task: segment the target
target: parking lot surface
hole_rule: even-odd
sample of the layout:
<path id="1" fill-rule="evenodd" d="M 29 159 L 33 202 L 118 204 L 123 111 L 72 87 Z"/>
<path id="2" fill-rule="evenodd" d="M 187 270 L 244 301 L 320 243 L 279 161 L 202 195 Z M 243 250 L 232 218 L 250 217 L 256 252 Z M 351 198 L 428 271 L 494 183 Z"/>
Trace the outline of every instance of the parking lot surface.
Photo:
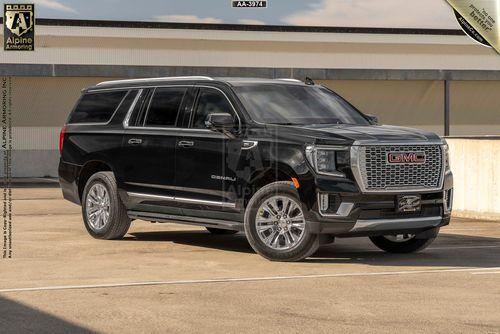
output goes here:
<path id="1" fill-rule="evenodd" d="M 202 228 L 176 224 L 155 224 L 135 220 L 126 238 L 118 241 L 104 241 L 90 238 L 84 228 L 79 207 L 63 200 L 58 188 L 14 188 L 13 259 L 0 259 L 0 333 L 83 333 L 87 332 L 120 333 L 267 333 L 317 333 L 350 332 L 365 333 L 402 331 L 406 333 L 500 333 L 500 222 L 453 220 L 450 226 L 443 228 L 439 237 L 428 249 L 418 254 L 400 255 L 388 254 L 378 250 L 367 238 L 337 239 L 335 243 L 323 247 L 309 259 L 298 263 L 279 263 L 267 261 L 253 252 L 243 234 L 228 236 L 212 236 Z"/>

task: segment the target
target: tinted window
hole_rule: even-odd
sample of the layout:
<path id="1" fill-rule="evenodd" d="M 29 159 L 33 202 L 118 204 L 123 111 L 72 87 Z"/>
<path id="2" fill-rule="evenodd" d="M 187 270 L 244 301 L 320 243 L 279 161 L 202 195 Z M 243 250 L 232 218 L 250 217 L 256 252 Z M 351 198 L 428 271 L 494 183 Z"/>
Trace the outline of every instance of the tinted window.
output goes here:
<path id="1" fill-rule="evenodd" d="M 175 126 L 177 116 L 186 88 L 157 88 L 154 92 L 146 118 L 145 126 Z"/>
<path id="2" fill-rule="evenodd" d="M 223 94 L 216 90 L 212 89 L 208 89 L 206 90 L 202 90 L 200 93 L 192 127 L 195 128 L 206 128 L 205 123 L 207 116 L 211 113 L 228 113 L 234 116 L 234 114 L 228 100 Z"/>
<path id="3" fill-rule="evenodd" d="M 88 93 L 83 96 L 68 120 L 68 123 L 104 123 L 108 122 L 116 109 L 124 97 L 127 93 L 127 91 L 115 91 L 111 92 L 93 93 Z"/>
<path id="4" fill-rule="evenodd" d="M 263 123 L 286 124 L 338 124 L 340 123 L 369 125 L 368 121 L 355 108 L 342 98 L 336 94 L 323 87 L 311 86 L 276 84 L 262 85 L 248 85 L 240 86 L 235 88 L 236 92 L 247 110 L 255 120 Z"/>
<path id="5" fill-rule="evenodd" d="M 131 107 L 138 93 L 138 90 L 130 90 L 125 97 L 121 102 L 117 110 L 116 111 L 116 117 L 114 118 L 120 118 L 115 120 L 118 122 L 121 122 Z"/>

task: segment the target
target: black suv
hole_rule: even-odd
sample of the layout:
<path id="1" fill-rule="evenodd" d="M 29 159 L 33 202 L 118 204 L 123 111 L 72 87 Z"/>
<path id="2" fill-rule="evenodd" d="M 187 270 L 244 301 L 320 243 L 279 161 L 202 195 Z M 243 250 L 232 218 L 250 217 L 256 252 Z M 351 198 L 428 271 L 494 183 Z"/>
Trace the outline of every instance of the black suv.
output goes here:
<path id="1" fill-rule="evenodd" d="M 298 261 L 314 253 L 321 244 L 332 242 L 335 237 L 370 237 L 374 244 L 385 251 L 403 253 L 421 250 L 435 240 L 440 227 L 449 224 L 452 201 L 452 177 L 448 161 L 448 149 L 445 141 L 435 134 L 414 129 L 378 125 L 375 117 L 365 115 L 336 93 L 309 80 L 221 78 L 197 77 L 178 77 L 111 81 L 85 89 L 61 132 L 60 141 L 61 158 L 59 168 L 60 182 L 65 199 L 81 205 L 86 228 L 94 238 L 117 239 L 125 236 L 133 219 L 200 225 L 215 234 L 230 234 L 243 231 L 254 250 L 269 260 Z"/>

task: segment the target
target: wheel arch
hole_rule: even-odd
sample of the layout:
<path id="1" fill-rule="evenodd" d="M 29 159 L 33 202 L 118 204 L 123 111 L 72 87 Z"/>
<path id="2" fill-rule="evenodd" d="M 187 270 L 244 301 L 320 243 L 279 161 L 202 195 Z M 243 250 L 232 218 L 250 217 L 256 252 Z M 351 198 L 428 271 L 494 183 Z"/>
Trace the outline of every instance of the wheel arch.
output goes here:
<path id="1" fill-rule="evenodd" d="M 87 182 L 90 177 L 96 173 L 105 171 L 109 171 L 113 172 L 112 166 L 103 161 L 99 160 L 92 160 L 85 163 L 80 172 L 78 178 L 77 182 L 78 188 L 78 195 L 81 202 L 83 191 Z"/>
<path id="2" fill-rule="evenodd" d="M 253 195 L 261 188 L 266 185 L 274 182 L 283 181 L 289 181 L 294 183 L 294 186 L 298 185 L 298 189 L 296 186 L 299 196 L 303 201 L 305 195 L 302 190 L 301 183 L 302 177 L 295 172 L 295 170 L 286 164 L 278 162 L 273 165 L 269 167 L 255 171 L 251 176 L 248 183 L 248 189 L 250 190 L 245 192 L 244 201 L 244 206 L 245 208 Z"/>

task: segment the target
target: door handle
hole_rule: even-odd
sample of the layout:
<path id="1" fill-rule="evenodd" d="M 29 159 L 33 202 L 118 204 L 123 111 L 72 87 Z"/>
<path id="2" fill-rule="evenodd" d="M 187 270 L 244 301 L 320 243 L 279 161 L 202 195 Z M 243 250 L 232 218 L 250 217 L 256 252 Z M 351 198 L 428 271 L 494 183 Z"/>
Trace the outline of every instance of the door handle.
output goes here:
<path id="1" fill-rule="evenodd" d="M 128 144 L 133 145 L 137 145 L 142 144 L 142 139 L 136 138 L 132 138 L 128 140 Z"/>
<path id="2" fill-rule="evenodd" d="M 194 142 L 192 141 L 185 141 L 183 140 L 178 142 L 178 146 L 183 147 L 190 147 L 194 146 Z"/>

